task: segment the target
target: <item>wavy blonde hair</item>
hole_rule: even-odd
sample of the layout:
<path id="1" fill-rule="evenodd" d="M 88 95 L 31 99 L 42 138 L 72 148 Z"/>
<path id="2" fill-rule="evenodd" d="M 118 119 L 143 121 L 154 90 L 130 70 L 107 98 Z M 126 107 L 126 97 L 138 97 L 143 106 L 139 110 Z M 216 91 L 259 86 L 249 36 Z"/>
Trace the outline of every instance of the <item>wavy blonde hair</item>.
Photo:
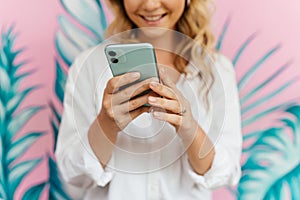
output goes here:
<path id="1" fill-rule="evenodd" d="M 212 56 L 214 51 L 214 36 L 210 27 L 211 15 L 214 8 L 214 0 L 190 0 L 189 4 L 185 6 L 185 10 L 176 25 L 176 31 L 177 31 L 191 38 L 193 42 L 186 43 L 186 41 L 178 45 L 180 53 L 175 55 L 174 65 L 179 72 L 186 74 L 185 68 L 187 65 L 187 60 L 192 59 L 198 67 L 198 74 L 204 81 L 200 89 L 200 91 L 204 92 L 204 100 L 207 108 L 209 109 L 208 96 L 210 90 L 215 80 L 212 71 L 212 65 L 207 58 Z M 110 24 L 106 32 L 106 38 L 116 34 L 138 28 L 129 18 L 126 13 L 123 0 L 108 0 L 109 5 L 114 14 L 115 18 Z M 199 53 L 199 46 L 201 47 L 201 51 Z M 184 55 L 184 58 L 181 56 Z"/>

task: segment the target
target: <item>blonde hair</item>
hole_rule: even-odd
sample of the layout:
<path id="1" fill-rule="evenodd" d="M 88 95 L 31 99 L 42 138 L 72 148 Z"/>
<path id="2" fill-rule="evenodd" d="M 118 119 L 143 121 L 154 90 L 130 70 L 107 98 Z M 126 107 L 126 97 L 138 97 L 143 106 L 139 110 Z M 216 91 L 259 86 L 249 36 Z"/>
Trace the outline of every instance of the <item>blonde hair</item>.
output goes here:
<path id="1" fill-rule="evenodd" d="M 185 58 L 193 60 L 198 67 L 199 74 L 200 78 L 204 80 L 204 82 L 199 91 L 203 91 L 205 95 L 205 99 L 204 99 L 207 108 L 209 107 L 208 100 L 208 95 L 211 88 L 214 82 L 214 78 L 211 67 L 211 62 L 207 62 L 207 57 L 213 55 L 210 53 L 214 52 L 214 36 L 210 28 L 211 12 L 214 5 L 213 0 L 190 0 L 189 4 L 186 7 L 183 14 L 179 20 L 176 25 L 176 30 L 181 33 L 191 38 L 193 42 L 188 44 L 184 42 L 178 45 L 180 49 L 180 54 L 176 54 L 174 64 L 177 70 L 181 73 L 186 74 L 185 69 L 187 62 Z M 106 32 L 106 37 L 119 33 L 131 30 L 131 29 L 138 28 L 129 18 L 126 13 L 125 8 L 123 4 L 123 0 L 108 0 L 110 8 L 113 12 L 115 17 L 109 26 Z M 201 47 L 201 51 L 199 53 L 199 46 Z M 180 55 L 184 55 L 184 58 Z"/>

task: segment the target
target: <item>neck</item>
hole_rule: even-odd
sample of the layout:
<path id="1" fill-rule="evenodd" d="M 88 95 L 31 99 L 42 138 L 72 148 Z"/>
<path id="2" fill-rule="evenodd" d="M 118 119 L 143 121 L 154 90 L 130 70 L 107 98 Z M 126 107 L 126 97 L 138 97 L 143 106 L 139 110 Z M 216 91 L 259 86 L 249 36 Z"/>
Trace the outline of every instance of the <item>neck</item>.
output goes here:
<path id="1" fill-rule="evenodd" d="M 137 35 L 138 40 L 143 42 L 147 42 L 152 44 L 156 50 L 158 49 L 170 52 L 174 52 L 174 49 L 176 45 L 176 32 L 172 31 L 174 30 L 163 29 L 151 28 L 147 28 L 147 33 L 143 32 L 143 30 L 138 32 Z"/>

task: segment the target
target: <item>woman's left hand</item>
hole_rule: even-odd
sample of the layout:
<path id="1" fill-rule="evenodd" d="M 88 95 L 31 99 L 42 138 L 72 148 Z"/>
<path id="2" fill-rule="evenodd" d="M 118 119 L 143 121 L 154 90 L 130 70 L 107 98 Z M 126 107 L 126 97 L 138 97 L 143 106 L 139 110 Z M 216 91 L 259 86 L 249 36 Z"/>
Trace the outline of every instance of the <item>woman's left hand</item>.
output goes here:
<path id="1" fill-rule="evenodd" d="M 181 92 L 177 89 L 175 84 L 163 73 L 160 73 L 160 77 L 163 84 L 155 82 L 150 82 L 150 88 L 161 97 L 156 97 L 150 96 L 148 99 L 149 104 L 155 107 L 161 109 L 154 109 L 153 116 L 157 119 L 162 120 L 168 122 L 173 125 L 176 129 L 177 133 L 181 139 L 192 139 L 196 132 L 197 132 L 198 124 L 192 115 L 189 102 L 185 99 Z"/>

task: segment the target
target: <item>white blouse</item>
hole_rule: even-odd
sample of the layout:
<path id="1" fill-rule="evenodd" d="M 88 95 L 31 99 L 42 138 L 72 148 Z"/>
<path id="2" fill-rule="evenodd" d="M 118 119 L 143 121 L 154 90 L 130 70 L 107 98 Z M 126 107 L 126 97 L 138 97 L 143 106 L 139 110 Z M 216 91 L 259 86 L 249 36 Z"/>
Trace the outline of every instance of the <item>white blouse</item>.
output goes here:
<path id="1" fill-rule="evenodd" d="M 215 54 L 214 67 L 215 83 L 209 96 L 210 108 L 207 112 L 199 89 L 202 83 L 197 70 L 190 62 L 187 67 L 187 76 L 181 75 L 176 86 L 190 103 L 193 116 L 215 145 L 215 156 L 211 167 L 205 175 L 201 176 L 193 171 L 181 142 L 175 131 L 174 127 L 165 122 L 154 119 L 150 113 L 144 113 L 130 123 L 123 131 L 119 132 L 117 142 L 111 158 L 105 169 L 99 163 L 88 142 L 87 135 L 89 127 L 95 119 L 101 108 L 102 102 L 102 96 L 107 82 L 112 76 L 111 72 L 104 54 L 104 45 L 99 45 L 82 53 L 75 61 L 70 69 L 65 90 L 64 109 L 57 143 L 56 156 L 58 165 L 67 187 L 73 199 L 143 200 L 158 199 L 172 200 L 177 199 L 197 200 L 202 199 L 211 199 L 211 189 L 226 185 L 233 185 L 238 183 L 241 174 L 240 163 L 242 140 L 238 94 L 234 69 L 230 61 L 220 54 Z"/>

